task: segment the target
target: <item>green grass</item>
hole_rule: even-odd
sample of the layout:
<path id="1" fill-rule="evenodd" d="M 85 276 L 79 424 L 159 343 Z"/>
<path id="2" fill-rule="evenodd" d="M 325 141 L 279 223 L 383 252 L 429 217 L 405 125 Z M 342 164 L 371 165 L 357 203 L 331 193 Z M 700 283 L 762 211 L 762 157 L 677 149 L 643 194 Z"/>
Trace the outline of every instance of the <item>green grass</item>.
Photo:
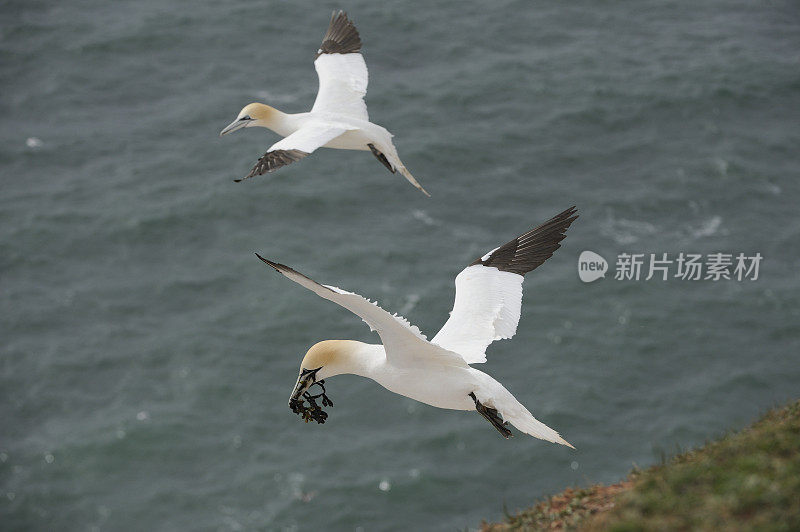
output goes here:
<path id="1" fill-rule="evenodd" d="M 728 434 L 697 449 L 680 454 L 666 464 L 632 472 L 626 481 L 613 486 L 595 486 L 583 489 L 570 489 L 518 514 L 507 517 L 504 523 L 483 526 L 485 531 L 558 529 L 627 531 L 669 530 L 800 530 L 800 400 L 785 407 L 770 411 L 760 420 L 742 431 Z"/>

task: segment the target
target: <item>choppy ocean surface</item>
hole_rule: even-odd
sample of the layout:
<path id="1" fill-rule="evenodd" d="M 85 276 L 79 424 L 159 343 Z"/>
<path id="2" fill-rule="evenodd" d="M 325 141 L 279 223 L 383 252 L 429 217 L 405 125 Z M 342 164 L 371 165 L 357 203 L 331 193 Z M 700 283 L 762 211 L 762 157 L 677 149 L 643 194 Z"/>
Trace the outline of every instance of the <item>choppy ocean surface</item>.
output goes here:
<path id="1" fill-rule="evenodd" d="M 499 2 L 490 4 L 392 2 L 124 2 L 14 0 L 0 4 L 0 527 L 4 530 L 450 530 L 472 528 L 569 485 L 616 481 L 630 469 L 743 425 L 767 408 L 800 395 L 800 9 L 795 2 Z M 578 448 L 574 451 L 520 435 L 506 442 L 478 414 L 438 410 L 391 394 L 368 380 L 345 375 L 327 381 L 334 408 L 326 425 L 303 424 L 286 406 L 301 357 L 310 344 L 329 337 L 377 341 L 359 319 L 278 276 L 253 257 L 255 250 L 324 282 L 365 294 L 434 334 L 452 305 L 454 275 L 473 259 L 575 203 L 582 213 L 556 256 L 526 278 L 522 319 L 515 339 L 491 345 L 485 369 Z M 233 184 L 278 137 L 254 128 L 219 139 L 218 133 L 249 101 L 265 101 L 290 113 L 309 109 L 317 89 L 312 60 L 333 8 L 346 8 L 360 30 L 370 76 L 370 118 L 392 130 L 400 156 L 433 197 L 429 200 L 366 153 L 323 150 L 270 176 Z M 579 281 L 576 258 L 591 249 L 613 262 L 618 253 L 762 253 L 758 281 Z"/>

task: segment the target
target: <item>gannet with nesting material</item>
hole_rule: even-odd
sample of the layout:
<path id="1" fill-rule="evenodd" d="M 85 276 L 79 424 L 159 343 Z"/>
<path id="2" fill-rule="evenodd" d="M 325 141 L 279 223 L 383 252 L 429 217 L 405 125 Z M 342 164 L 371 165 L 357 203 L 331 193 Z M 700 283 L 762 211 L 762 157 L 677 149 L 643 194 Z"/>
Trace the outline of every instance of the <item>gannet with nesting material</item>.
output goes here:
<path id="1" fill-rule="evenodd" d="M 221 131 L 220 136 L 247 127 L 258 126 L 270 129 L 285 138 L 271 146 L 247 175 L 238 181 L 271 172 L 306 157 L 320 147 L 351 150 L 370 151 L 392 173 L 399 171 L 408 181 L 425 194 L 429 195 L 402 163 L 392 142 L 393 135 L 384 128 L 370 122 L 364 98 L 368 83 L 368 70 L 360 52 L 362 44 L 356 28 L 343 11 L 334 12 L 314 63 L 319 79 L 318 95 L 310 112 L 289 115 L 262 103 L 251 103 L 244 107 L 234 121 Z"/>
<path id="2" fill-rule="evenodd" d="M 276 263 L 257 255 L 264 262 L 291 280 L 358 315 L 380 336 L 383 345 L 373 345 L 351 340 L 328 340 L 317 343 L 308 350 L 300 365 L 300 374 L 288 404 L 294 412 L 322 423 L 327 416 L 313 400 L 323 396 L 323 406 L 332 405 L 322 386 L 322 394 L 312 396 L 306 391 L 315 384 L 323 385 L 326 378 L 342 374 L 353 374 L 371 378 L 388 390 L 436 407 L 458 410 L 476 410 L 506 438 L 513 435 L 506 425 L 510 423 L 521 431 L 534 437 L 572 447 L 557 432 L 536 419 L 505 387 L 489 375 L 469 365 L 486 361 L 486 349 L 493 340 L 510 338 L 515 334 L 521 311 L 523 276 L 543 263 L 558 249 L 567 229 L 578 216 L 573 206 L 532 230 L 487 253 L 464 269 L 456 278 L 455 302 L 449 318 L 440 331 L 429 342 L 417 327 L 398 315 L 393 315 L 361 296 L 332 286 L 322 285 L 287 266 Z M 309 400 L 311 408 L 304 407 L 303 399 Z"/>

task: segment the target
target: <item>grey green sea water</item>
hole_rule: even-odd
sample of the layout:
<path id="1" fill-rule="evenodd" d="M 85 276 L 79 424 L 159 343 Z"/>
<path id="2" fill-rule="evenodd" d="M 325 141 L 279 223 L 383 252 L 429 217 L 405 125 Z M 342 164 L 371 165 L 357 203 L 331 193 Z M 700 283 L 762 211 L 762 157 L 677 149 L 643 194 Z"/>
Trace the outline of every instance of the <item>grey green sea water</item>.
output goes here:
<path id="1" fill-rule="evenodd" d="M 0 3 L 0 527 L 4 530 L 449 530 L 470 528 L 568 485 L 615 481 L 630 469 L 745 424 L 763 410 L 800 394 L 800 148 L 800 7 L 793 1 L 436 2 L 178 1 L 12 0 Z M 433 334 L 452 305 L 454 275 L 476 257 L 575 203 L 582 213 L 556 255 L 526 279 L 522 318 L 516 338 L 490 346 L 486 367 L 541 419 L 574 443 L 574 451 L 520 435 L 506 442 L 477 414 L 442 411 L 391 394 L 354 375 L 331 378 L 327 389 L 336 404 L 326 425 L 303 424 L 285 405 L 303 353 L 314 342 L 331 337 L 378 341 L 359 319 L 278 276 L 253 257 L 256 251 L 326 282 L 367 295 Z M 219 139 L 217 133 L 249 101 L 264 101 L 290 113 L 308 110 L 316 93 L 314 54 L 333 8 L 345 8 L 359 27 L 371 78 L 367 99 L 372 119 L 390 129 L 405 163 L 433 196 L 430 200 L 364 153 L 324 150 L 271 176 L 234 184 L 277 137 L 265 130 L 249 130 Z M 620 253 L 762 253 L 758 281 L 617 281 L 610 276 L 587 285 L 577 278 L 577 257 L 585 249 L 613 260 Z"/>

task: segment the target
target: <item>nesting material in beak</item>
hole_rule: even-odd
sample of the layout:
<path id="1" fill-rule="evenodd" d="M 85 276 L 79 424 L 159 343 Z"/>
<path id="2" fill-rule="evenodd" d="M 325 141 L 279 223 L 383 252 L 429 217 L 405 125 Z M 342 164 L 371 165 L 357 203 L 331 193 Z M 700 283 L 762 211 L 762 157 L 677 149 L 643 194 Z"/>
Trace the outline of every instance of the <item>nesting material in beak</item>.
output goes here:
<path id="1" fill-rule="evenodd" d="M 318 370 L 302 370 L 289 401 L 289 407 L 295 413 L 301 416 L 306 423 L 312 420 L 320 424 L 324 423 L 329 415 L 316 403 L 316 399 L 322 397 L 322 405 L 332 407 L 333 403 L 326 394 L 324 386 L 324 380 L 316 381 L 316 374 Z M 313 395 L 309 394 L 307 390 L 314 385 L 319 386 L 322 390 L 319 394 Z M 307 408 L 305 405 L 305 400 L 310 404 Z"/>

